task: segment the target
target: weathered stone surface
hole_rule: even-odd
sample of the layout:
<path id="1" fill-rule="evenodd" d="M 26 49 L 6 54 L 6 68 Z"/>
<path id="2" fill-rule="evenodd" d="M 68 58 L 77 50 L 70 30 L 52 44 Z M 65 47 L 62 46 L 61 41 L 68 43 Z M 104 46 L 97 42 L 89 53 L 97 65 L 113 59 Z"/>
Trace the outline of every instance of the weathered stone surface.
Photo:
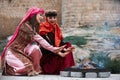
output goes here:
<path id="1" fill-rule="evenodd" d="M 62 26 L 65 27 L 80 27 L 80 25 L 91 25 L 95 26 L 94 25 L 98 26 L 102 25 L 104 21 L 106 21 L 110 22 L 111 25 L 115 24 L 115 21 L 119 19 L 120 14 L 118 13 L 120 13 L 120 9 L 119 0 L 62 0 L 62 8 L 65 8 L 63 9 L 62 10 Z"/>
<path id="2" fill-rule="evenodd" d="M 95 72 L 87 72 L 86 74 L 85 72 L 85 77 L 88 78 L 97 78 L 97 73 Z"/>
<path id="3" fill-rule="evenodd" d="M 50 9 L 56 9 L 58 12 L 58 19 L 59 17 L 58 21 L 60 25 L 61 21 L 60 23 L 61 19 L 61 15 L 60 17 L 61 13 L 61 0 L 30 0 L 32 1 L 26 0 L 0 0 L 0 38 L 3 38 L 8 36 L 14 33 L 15 30 L 18 24 L 21 20 L 25 14 L 28 9 L 33 6 L 35 6 L 45 9 L 45 10 Z"/>
<path id="4" fill-rule="evenodd" d="M 113 74 L 108 78 L 82 78 L 68 77 L 62 77 L 58 75 L 41 75 L 29 77 L 27 76 L 1 76 L 1 72 L 0 75 L 0 80 L 120 80 L 120 74 Z"/>
<path id="5" fill-rule="evenodd" d="M 60 71 L 60 75 L 64 77 L 70 77 L 70 71 Z"/>
<path id="6" fill-rule="evenodd" d="M 106 78 L 110 77 L 110 72 L 99 72 L 98 75 L 98 77 L 102 78 Z"/>
<path id="7" fill-rule="evenodd" d="M 99 26 L 103 24 L 105 22 L 103 21 L 108 21 L 110 25 L 114 25 L 117 20 L 119 19 L 120 14 L 120 9 L 119 0 L 31 0 L 33 1 L 25 0 L 0 0 L 0 34 L 1 35 L 0 38 L 3 37 L 5 37 L 13 33 L 16 28 L 16 26 L 22 18 L 29 7 L 30 8 L 32 6 L 36 6 L 46 9 L 44 10 L 51 9 L 56 9 L 58 12 L 58 20 L 59 24 L 63 27 L 73 27 L 90 26 L 95 26 L 93 25 Z"/>
<path id="8" fill-rule="evenodd" d="M 75 77 L 82 78 L 82 72 L 71 72 L 70 75 L 71 77 Z"/>

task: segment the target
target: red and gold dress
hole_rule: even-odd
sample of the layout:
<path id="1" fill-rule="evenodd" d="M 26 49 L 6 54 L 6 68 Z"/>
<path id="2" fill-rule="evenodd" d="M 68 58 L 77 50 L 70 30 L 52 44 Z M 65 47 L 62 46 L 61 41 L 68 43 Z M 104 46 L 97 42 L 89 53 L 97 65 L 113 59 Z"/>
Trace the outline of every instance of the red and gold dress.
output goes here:
<path id="1" fill-rule="evenodd" d="M 70 67 L 75 65 L 72 52 L 65 56 L 66 57 L 61 57 L 58 55 L 54 54 L 50 51 L 47 50 L 43 48 L 41 48 L 43 55 L 41 61 L 41 66 L 44 72 L 42 73 L 47 74 L 60 74 L 60 71 L 65 69 L 66 68 Z M 69 42 L 64 43 L 63 40 L 62 33 L 57 23 L 55 24 L 54 25 L 46 21 L 47 22 L 43 22 L 40 26 L 39 30 L 39 34 L 45 39 L 47 40 L 45 41 L 49 41 L 47 42 L 54 46 L 61 46 L 65 44 L 67 45 L 67 48 L 72 46 L 71 45 Z"/>

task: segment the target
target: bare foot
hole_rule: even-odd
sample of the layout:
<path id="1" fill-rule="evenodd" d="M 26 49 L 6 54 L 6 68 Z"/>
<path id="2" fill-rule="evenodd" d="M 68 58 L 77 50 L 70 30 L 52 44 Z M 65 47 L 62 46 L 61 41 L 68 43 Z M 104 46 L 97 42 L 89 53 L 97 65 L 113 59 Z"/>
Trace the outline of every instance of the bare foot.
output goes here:
<path id="1" fill-rule="evenodd" d="M 32 71 L 28 73 L 28 76 L 33 76 L 37 75 L 36 71 Z"/>
<path id="2" fill-rule="evenodd" d="M 39 71 L 38 69 L 36 72 L 37 75 L 43 72 L 41 66 Z"/>
<path id="3" fill-rule="evenodd" d="M 42 71 L 35 71 L 35 75 L 38 75 L 42 73 Z"/>
<path id="4" fill-rule="evenodd" d="M 41 72 L 42 74 L 42 70 L 40 71 L 32 71 L 28 73 L 28 76 L 36 76 L 40 74 Z"/>

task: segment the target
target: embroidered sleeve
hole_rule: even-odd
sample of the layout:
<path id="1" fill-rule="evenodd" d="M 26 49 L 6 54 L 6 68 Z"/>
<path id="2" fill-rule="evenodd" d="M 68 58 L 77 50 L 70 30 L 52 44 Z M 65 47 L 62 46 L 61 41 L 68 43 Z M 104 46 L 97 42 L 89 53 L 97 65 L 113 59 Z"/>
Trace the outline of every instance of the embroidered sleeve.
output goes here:
<path id="1" fill-rule="evenodd" d="M 51 45 L 43 38 L 39 35 L 38 34 L 34 36 L 34 40 L 38 42 L 40 45 L 41 46 L 44 48 L 53 52 L 57 49 L 59 48 L 55 47 L 54 47 Z"/>

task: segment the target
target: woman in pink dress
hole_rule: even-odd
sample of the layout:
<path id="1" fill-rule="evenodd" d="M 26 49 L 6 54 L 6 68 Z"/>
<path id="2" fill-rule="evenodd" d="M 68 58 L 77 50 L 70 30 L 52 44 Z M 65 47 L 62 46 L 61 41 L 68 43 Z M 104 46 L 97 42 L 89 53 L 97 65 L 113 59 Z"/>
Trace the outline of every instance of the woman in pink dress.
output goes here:
<path id="1" fill-rule="evenodd" d="M 64 55 L 59 52 L 60 51 L 66 46 L 59 47 L 55 47 L 51 46 L 48 42 L 39 35 L 37 33 L 38 27 L 41 22 L 42 18 L 43 19 L 42 15 L 44 14 L 44 10 L 36 7 L 33 7 L 29 9 L 25 16 L 19 24 L 15 32 L 10 40 L 4 49 L 2 53 L 2 58 L 1 56 L 2 63 L 2 67 L 3 73 L 1 74 L 6 75 L 36 75 L 42 72 L 40 65 L 40 60 L 42 56 L 42 54 L 40 48 L 41 46 L 50 51 L 61 56 L 64 56 L 69 53 L 66 52 Z M 68 52 L 70 51 L 68 48 Z"/>

